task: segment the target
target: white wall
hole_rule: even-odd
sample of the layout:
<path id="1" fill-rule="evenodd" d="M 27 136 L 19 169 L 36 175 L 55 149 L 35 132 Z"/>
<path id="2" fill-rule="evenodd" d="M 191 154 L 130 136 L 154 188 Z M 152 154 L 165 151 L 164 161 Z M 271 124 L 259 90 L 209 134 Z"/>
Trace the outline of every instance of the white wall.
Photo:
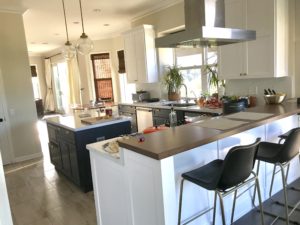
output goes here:
<path id="1" fill-rule="evenodd" d="M 0 66 L 2 71 L 3 81 L 5 88 L 5 96 L 8 108 L 12 143 L 13 147 L 13 151 L 14 161 L 18 161 L 42 155 L 41 154 L 41 148 L 36 125 L 37 117 L 32 87 L 30 66 L 27 52 L 25 36 L 22 15 L 15 13 L 0 12 L 0 25 L 1 29 L 0 36 Z"/>
<path id="2" fill-rule="evenodd" d="M 300 56 L 300 2 L 297 0 L 295 0 L 295 40 L 295 50 L 294 48 L 295 54 L 295 88 L 295 96 L 300 97 L 300 87 L 299 89 L 300 83 L 300 62 L 299 64 Z"/>

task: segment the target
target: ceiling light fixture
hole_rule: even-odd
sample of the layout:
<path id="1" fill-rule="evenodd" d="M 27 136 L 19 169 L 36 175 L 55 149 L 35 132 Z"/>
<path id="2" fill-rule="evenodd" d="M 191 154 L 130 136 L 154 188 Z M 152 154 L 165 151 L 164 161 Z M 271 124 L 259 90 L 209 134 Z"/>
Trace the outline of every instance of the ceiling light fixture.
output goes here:
<path id="1" fill-rule="evenodd" d="M 70 60 L 70 59 L 74 58 L 75 54 L 76 54 L 76 50 L 74 46 L 69 40 L 68 30 L 66 17 L 65 8 L 64 0 L 62 0 L 63 9 L 65 25 L 66 33 L 67 40 L 62 50 L 62 53 L 64 57 L 66 60 Z"/>
<path id="2" fill-rule="evenodd" d="M 83 17 L 82 13 L 82 9 L 81 0 L 79 0 L 80 8 L 81 19 L 82 29 L 82 34 L 77 42 L 76 47 L 79 53 L 83 55 L 89 54 L 93 48 L 93 43 L 89 37 L 85 34 L 84 29 Z"/>

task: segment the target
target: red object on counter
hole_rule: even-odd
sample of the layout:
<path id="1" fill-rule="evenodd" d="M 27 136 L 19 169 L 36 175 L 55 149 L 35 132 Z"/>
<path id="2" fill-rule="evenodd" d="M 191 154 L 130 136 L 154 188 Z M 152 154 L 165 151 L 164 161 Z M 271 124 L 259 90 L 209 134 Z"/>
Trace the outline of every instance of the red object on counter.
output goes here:
<path id="1" fill-rule="evenodd" d="M 161 126 L 159 126 L 149 127 L 143 130 L 143 133 L 146 134 L 155 132 L 165 130 L 169 128 L 163 125 Z"/>

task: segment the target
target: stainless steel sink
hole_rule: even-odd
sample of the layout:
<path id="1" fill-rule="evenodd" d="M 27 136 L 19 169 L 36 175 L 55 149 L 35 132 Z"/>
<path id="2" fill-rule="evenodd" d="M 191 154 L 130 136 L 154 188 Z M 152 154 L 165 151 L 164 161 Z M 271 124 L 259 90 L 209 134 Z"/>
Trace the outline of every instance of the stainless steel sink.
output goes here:
<path id="1" fill-rule="evenodd" d="M 197 104 L 195 103 L 168 103 L 170 104 L 165 104 L 165 106 L 172 106 L 173 105 L 175 107 L 184 107 L 193 106 Z"/>

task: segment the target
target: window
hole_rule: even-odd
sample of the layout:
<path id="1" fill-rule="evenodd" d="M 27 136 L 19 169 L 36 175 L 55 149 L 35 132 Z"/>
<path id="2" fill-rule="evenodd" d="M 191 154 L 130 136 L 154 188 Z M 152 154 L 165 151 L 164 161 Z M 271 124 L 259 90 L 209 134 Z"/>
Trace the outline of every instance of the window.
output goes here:
<path id="1" fill-rule="evenodd" d="M 207 63 L 204 63 L 203 50 L 202 48 L 179 48 L 175 50 L 175 59 L 176 64 L 180 69 L 184 77 L 184 82 L 187 87 L 188 91 L 188 97 L 194 98 L 200 96 L 201 94 L 209 92 L 211 93 L 216 91 L 209 87 L 209 82 L 208 78 L 206 74 L 202 74 L 203 69 L 202 66 L 206 64 L 211 64 L 216 63 L 217 59 L 217 54 L 216 49 L 209 49 L 207 56 L 207 60 L 206 58 Z M 181 88 L 181 93 L 185 93 L 185 88 Z M 185 97 L 184 95 L 181 96 Z"/>
<path id="2" fill-rule="evenodd" d="M 93 71 L 94 77 L 95 91 L 96 99 L 99 100 L 106 100 L 113 101 L 113 91 L 112 80 L 111 69 L 110 58 L 109 53 L 102 53 L 100 54 L 92 54 L 91 56 Z"/>

